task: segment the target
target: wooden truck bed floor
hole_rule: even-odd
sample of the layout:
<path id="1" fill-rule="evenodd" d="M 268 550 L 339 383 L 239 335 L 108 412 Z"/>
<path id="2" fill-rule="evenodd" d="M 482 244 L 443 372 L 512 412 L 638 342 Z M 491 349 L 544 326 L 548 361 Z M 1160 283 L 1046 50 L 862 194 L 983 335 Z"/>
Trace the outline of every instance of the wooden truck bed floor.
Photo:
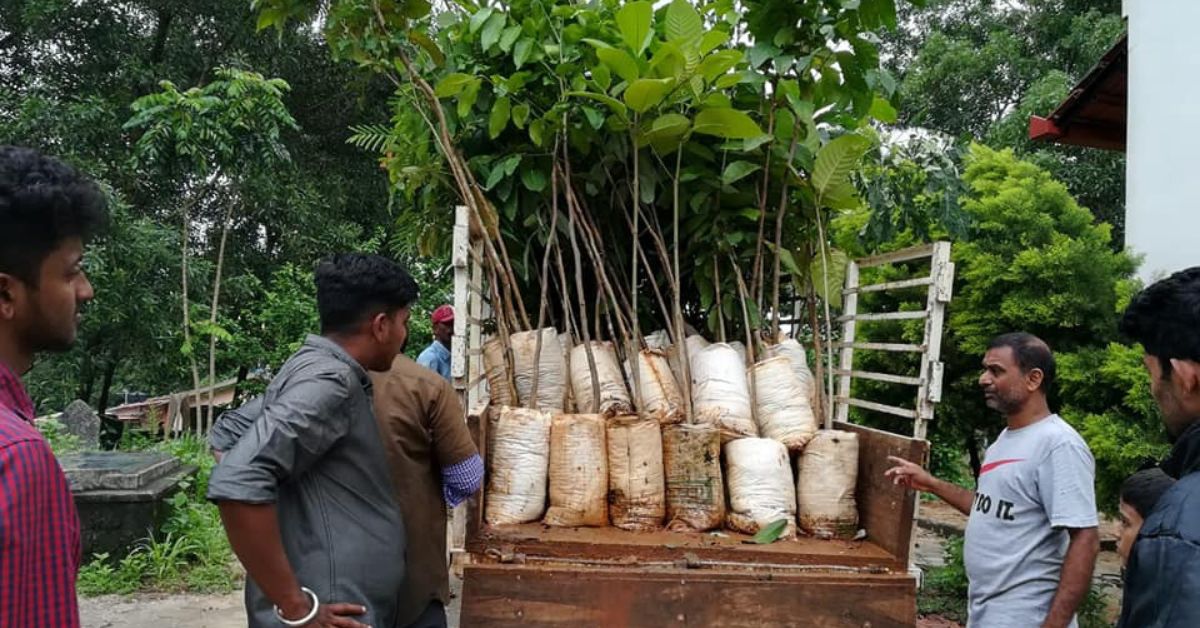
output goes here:
<path id="1" fill-rule="evenodd" d="M 562 528 L 533 523 L 520 525 L 482 526 L 475 537 L 468 541 L 467 550 L 481 561 L 532 563 L 565 559 L 577 563 L 588 561 L 597 566 L 607 565 L 736 567 L 743 564 L 766 566 L 854 571 L 873 570 L 904 571 L 907 567 L 892 554 L 870 541 L 823 540 L 802 536 L 765 545 L 749 543 L 749 536 L 725 530 L 711 532 L 631 532 L 612 527 L 594 528 Z"/>

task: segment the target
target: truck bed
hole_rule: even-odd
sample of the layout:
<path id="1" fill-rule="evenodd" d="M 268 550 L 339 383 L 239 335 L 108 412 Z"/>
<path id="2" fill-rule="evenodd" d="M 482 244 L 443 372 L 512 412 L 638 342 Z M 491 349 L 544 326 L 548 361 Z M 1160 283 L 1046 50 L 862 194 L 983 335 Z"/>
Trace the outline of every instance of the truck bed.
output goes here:
<path id="1" fill-rule="evenodd" d="M 861 527 L 868 531 L 863 541 L 822 540 L 804 536 L 763 545 L 748 543 L 750 537 L 727 530 L 711 532 L 630 532 L 615 528 L 561 528 L 536 523 L 495 526 L 483 522 L 483 491 L 468 501 L 462 620 L 463 627 L 540 626 L 558 628 L 646 626 L 817 626 L 913 626 L 916 618 L 916 578 L 907 570 L 916 495 L 884 479 L 889 454 L 923 462 L 929 449 L 926 442 L 854 425 L 837 424 L 836 428 L 855 431 L 860 439 L 860 462 L 857 492 Z M 486 458 L 485 410 L 468 416 L 468 424 L 481 453 Z"/>

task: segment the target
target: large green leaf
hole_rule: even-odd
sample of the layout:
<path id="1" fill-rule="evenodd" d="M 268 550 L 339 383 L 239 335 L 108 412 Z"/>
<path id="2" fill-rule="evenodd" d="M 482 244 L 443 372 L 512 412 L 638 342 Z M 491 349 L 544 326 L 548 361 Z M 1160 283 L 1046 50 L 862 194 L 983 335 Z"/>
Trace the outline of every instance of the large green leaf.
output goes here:
<path id="1" fill-rule="evenodd" d="M 744 160 L 739 160 L 729 164 L 721 175 L 721 179 L 724 184 L 729 185 L 761 169 L 761 166 Z"/>
<path id="2" fill-rule="evenodd" d="M 844 286 L 846 269 L 849 259 L 843 251 L 827 248 L 824 255 L 818 254 L 813 260 L 810 266 L 810 275 L 813 287 L 817 295 L 828 302 L 831 307 L 839 309 L 842 307 L 842 290 Z"/>
<path id="3" fill-rule="evenodd" d="M 711 108 L 703 110 L 696 115 L 694 126 L 695 132 L 730 139 L 748 139 L 758 137 L 765 134 L 748 114 L 732 108 Z"/>
<path id="4" fill-rule="evenodd" d="M 531 111 L 530 104 L 522 103 L 512 107 L 512 120 L 515 126 L 520 129 L 524 129 Z"/>
<path id="5" fill-rule="evenodd" d="M 608 106 L 616 113 L 623 118 L 626 116 L 627 110 L 626 106 L 619 101 L 609 96 L 592 92 L 576 91 L 566 92 L 565 96 L 581 97 L 596 100 L 603 103 Z"/>
<path id="6" fill-rule="evenodd" d="M 710 83 L 733 68 L 742 60 L 743 56 L 742 51 L 730 49 L 716 52 L 708 56 L 700 63 L 698 72 L 704 77 L 704 80 Z"/>
<path id="7" fill-rule="evenodd" d="M 703 35 L 703 23 L 700 14 L 689 0 L 673 0 L 666 10 L 665 29 L 667 40 L 677 44 L 683 49 L 698 47 Z"/>
<path id="8" fill-rule="evenodd" d="M 625 51 L 609 48 L 597 48 L 596 53 L 598 58 L 624 80 L 630 82 L 638 79 L 640 75 L 636 60 Z"/>
<path id="9" fill-rule="evenodd" d="M 494 139 L 500 135 L 507 126 L 510 118 L 511 110 L 511 105 L 510 100 L 506 97 L 500 97 L 494 100 L 489 119 L 489 138 Z"/>
<path id="10" fill-rule="evenodd" d="M 686 116 L 676 113 L 668 113 L 660 116 L 650 123 L 646 129 L 641 135 L 638 142 L 639 147 L 649 144 L 660 154 L 666 154 L 678 149 L 691 126 L 691 122 Z"/>
<path id="11" fill-rule="evenodd" d="M 535 192 L 542 192 L 547 186 L 548 180 L 546 174 L 541 170 L 537 168 L 526 168 L 521 171 L 521 179 L 524 186 L 529 190 Z"/>
<path id="12" fill-rule="evenodd" d="M 494 9 L 490 7 L 484 7 L 472 15 L 469 21 L 469 32 L 472 34 L 476 33 L 489 19 L 494 14 Z"/>
<path id="13" fill-rule="evenodd" d="M 638 79 L 630 84 L 623 94 L 623 98 L 628 107 L 638 113 L 643 113 L 660 104 L 674 85 L 674 79 Z"/>
<path id="14" fill-rule="evenodd" d="M 472 78 L 463 89 L 459 96 L 456 111 L 460 118 L 466 118 L 470 113 L 477 99 L 482 84 L 482 80 L 478 78 Z"/>
<path id="15" fill-rule="evenodd" d="M 651 3 L 643 0 L 626 3 L 616 14 L 616 20 L 624 42 L 637 56 L 641 56 L 651 40 L 652 32 L 653 7 Z"/>
<path id="16" fill-rule="evenodd" d="M 757 534 L 750 541 L 755 544 L 770 544 L 779 539 L 787 528 L 788 519 L 779 519 L 761 528 Z"/>
<path id="17" fill-rule="evenodd" d="M 481 35 L 481 44 L 484 51 L 488 51 L 491 47 L 498 43 L 506 22 L 506 16 L 502 13 L 494 13 L 487 21 L 483 27 Z"/>
<path id="18" fill-rule="evenodd" d="M 878 96 L 875 96 L 869 112 L 870 116 L 875 119 L 888 124 L 895 123 L 897 119 L 897 111 L 887 100 Z"/>
<path id="19" fill-rule="evenodd" d="M 459 95 L 469 83 L 474 80 L 473 76 L 462 73 L 454 73 L 446 76 L 439 80 L 435 87 L 435 95 L 439 98 L 444 98 Z"/>
<path id="20" fill-rule="evenodd" d="M 730 34 L 726 31 L 716 29 L 705 32 L 701 39 L 699 50 L 700 54 L 705 55 L 728 42 L 730 38 Z"/>
<path id="21" fill-rule="evenodd" d="M 505 28 L 502 33 L 499 40 L 500 49 L 504 52 L 507 53 L 511 51 L 514 44 L 522 32 L 520 25 L 513 25 Z"/>
<path id="22" fill-rule="evenodd" d="M 408 37 L 411 42 L 419 46 L 428 53 L 436 66 L 441 67 L 445 62 L 445 56 L 437 44 L 425 33 L 414 29 L 409 31 Z"/>
<path id="23" fill-rule="evenodd" d="M 870 148 L 872 141 L 858 134 L 846 134 L 832 140 L 820 148 L 817 155 L 812 177 L 813 186 L 819 194 L 824 195 L 835 186 L 847 180 L 862 158 Z"/>
<path id="24" fill-rule="evenodd" d="M 591 78 L 597 87 L 606 92 L 611 85 L 611 73 L 607 65 L 601 63 L 591 69 Z"/>
<path id="25" fill-rule="evenodd" d="M 528 37 L 522 37 L 515 43 L 513 51 L 513 58 L 515 67 L 519 69 L 528 59 L 533 50 L 534 41 Z"/>
<path id="26" fill-rule="evenodd" d="M 402 3 L 401 12 L 404 17 L 414 20 L 420 19 L 426 16 L 430 13 L 432 6 L 431 0 L 406 0 Z"/>

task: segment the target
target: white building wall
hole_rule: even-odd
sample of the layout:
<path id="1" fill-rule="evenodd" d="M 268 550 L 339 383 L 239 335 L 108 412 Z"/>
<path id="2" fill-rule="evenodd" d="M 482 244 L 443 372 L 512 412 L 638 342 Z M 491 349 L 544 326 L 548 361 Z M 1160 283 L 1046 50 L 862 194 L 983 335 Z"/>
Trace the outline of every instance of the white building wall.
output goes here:
<path id="1" fill-rule="evenodd" d="M 1129 40 L 1126 245 L 1132 252 L 1145 256 L 1140 276 L 1148 282 L 1184 268 L 1200 265 L 1200 35 L 1196 32 L 1200 19 L 1200 0 L 1124 0 L 1124 10 L 1128 20 Z"/>

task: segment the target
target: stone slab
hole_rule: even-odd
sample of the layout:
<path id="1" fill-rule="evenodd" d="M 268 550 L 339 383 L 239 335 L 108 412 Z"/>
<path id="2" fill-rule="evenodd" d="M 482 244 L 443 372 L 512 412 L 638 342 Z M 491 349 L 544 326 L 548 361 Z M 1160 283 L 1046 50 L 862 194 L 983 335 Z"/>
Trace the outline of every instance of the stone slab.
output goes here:
<path id="1" fill-rule="evenodd" d="M 83 452 L 61 456 L 60 463 L 74 493 L 89 491 L 139 491 L 151 484 L 179 470 L 182 465 L 180 461 L 168 454 L 160 452 Z"/>

